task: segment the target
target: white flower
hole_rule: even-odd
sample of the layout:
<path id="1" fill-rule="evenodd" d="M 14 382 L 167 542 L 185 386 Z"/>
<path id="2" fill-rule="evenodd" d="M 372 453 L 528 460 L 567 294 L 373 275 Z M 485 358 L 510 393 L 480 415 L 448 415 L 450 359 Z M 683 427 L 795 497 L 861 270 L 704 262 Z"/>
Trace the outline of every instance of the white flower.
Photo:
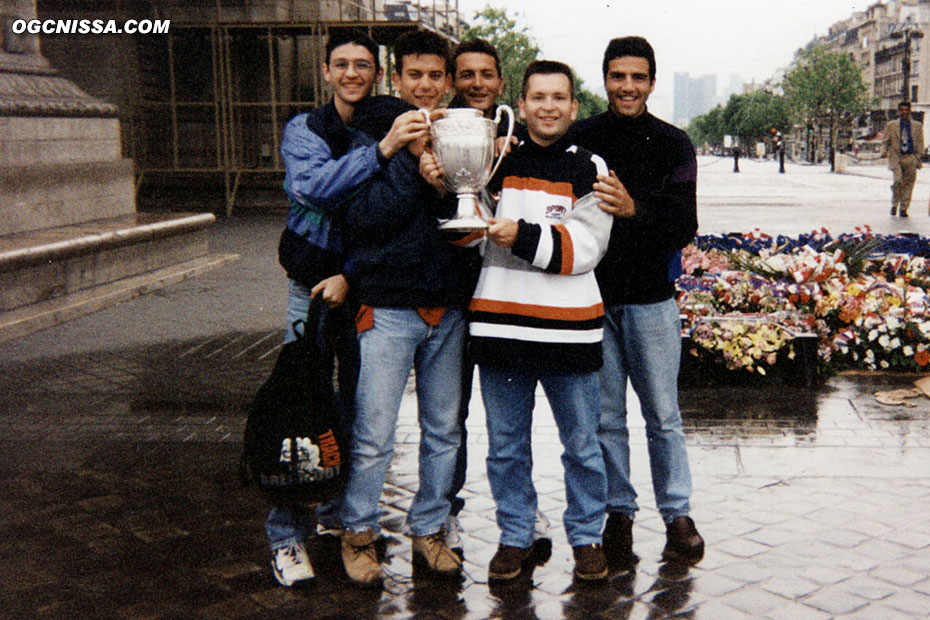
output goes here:
<path id="1" fill-rule="evenodd" d="M 899 337 L 896 337 L 890 341 L 890 348 L 893 350 L 901 347 L 901 342 Z"/>
<path id="2" fill-rule="evenodd" d="M 890 365 L 886 360 L 881 360 L 879 363 L 879 364 L 883 369 L 887 369 Z"/>
<path id="3" fill-rule="evenodd" d="M 875 355 L 873 350 L 870 349 L 866 351 L 864 358 L 864 359 L 867 363 L 872 364 L 874 363 L 875 359 Z"/>
<path id="4" fill-rule="evenodd" d="M 885 323 L 889 331 L 894 331 L 898 329 L 900 325 L 900 322 L 897 317 L 892 315 L 885 318 Z"/>
<path id="5" fill-rule="evenodd" d="M 890 339 L 887 334 L 882 334 L 878 339 L 878 344 L 886 350 L 890 350 L 889 343 L 890 345 Z"/>
<path id="6" fill-rule="evenodd" d="M 903 354 L 908 357 L 912 357 L 914 354 L 914 349 L 909 345 L 905 345 L 902 350 Z"/>

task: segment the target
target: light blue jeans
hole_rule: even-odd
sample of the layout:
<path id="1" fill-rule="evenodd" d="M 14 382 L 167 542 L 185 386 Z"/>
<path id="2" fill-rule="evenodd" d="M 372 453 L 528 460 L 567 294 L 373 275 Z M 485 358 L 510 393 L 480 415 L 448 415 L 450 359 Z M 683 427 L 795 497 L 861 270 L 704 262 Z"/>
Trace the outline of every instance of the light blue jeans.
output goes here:
<path id="1" fill-rule="evenodd" d="M 639 398 L 645 423 L 652 480 L 657 506 L 664 521 L 668 523 L 677 516 L 688 515 L 690 510 L 691 478 L 678 401 L 677 383 L 681 351 L 680 321 L 676 301 L 672 299 L 652 304 L 610 306 L 606 309 L 603 347 L 604 363 L 600 372 L 601 398 L 601 418 L 598 434 L 605 462 L 608 481 L 607 511 L 624 513 L 632 517 L 638 508 L 636 501 L 637 494 L 630 481 L 630 456 L 626 401 L 627 378 Z"/>
<path id="2" fill-rule="evenodd" d="M 337 343 L 335 353 L 339 363 L 338 379 L 340 388 L 337 400 L 341 408 L 343 431 L 347 437 L 353 423 L 354 411 L 353 402 L 358 370 L 358 355 L 354 323 L 354 311 L 352 307 L 344 306 L 329 312 L 329 329 Z M 273 506 L 266 519 L 265 530 L 272 550 L 306 540 L 311 534 L 312 522 L 307 507 Z M 286 312 L 286 330 L 284 343 L 297 339 L 292 327 L 295 321 L 306 318 L 310 302 L 310 289 L 297 281 L 290 280 Z M 333 499 L 316 507 L 317 522 L 331 528 L 340 528 L 339 515 L 341 508 L 341 496 Z"/>
<path id="3" fill-rule="evenodd" d="M 438 326 L 429 326 L 415 309 L 378 307 L 373 310 L 373 327 L 359 334 L 361 365 L 356 394 L 356 417 L 352 432 L 350 477 L 344 495 L 342 511 L 342 526 L 353 531 L 371 530 L 379 532 L 379 501 L 394 448 L 395 429 L 402 397 L 411 367 L 415 370 L 418 416 L 421 431 L 419 453 L 419 487 L 408 512 L 407 523 L 412 536 L 425 536 L 439 532 L 450 510 L 448 495 L 451 486 L 460 438 L 458 412 L 460 403 L 463 345 L 466 326 L 461 309 L 447 308 Z"/>
<path id="4" fill-rule="evenodd" d="M 500 544 L 523 548 L 532 546 L 537 497 L 532 478 L 531 426 L 537 382 L 542 385 L 550 404 L 563 446 L 562 460 L 567 501 L 562 520 L 571 546 L 600 543 L 606 504 L 607 483 L 602 455 L 597 439 L 599 408 L 598 372 L 571 374 L 541 373 L 519 369 L 480 366 L 480 380 L 489 436 L 488 477 L 497 508 L 496 517 L 501 534 Z"/>

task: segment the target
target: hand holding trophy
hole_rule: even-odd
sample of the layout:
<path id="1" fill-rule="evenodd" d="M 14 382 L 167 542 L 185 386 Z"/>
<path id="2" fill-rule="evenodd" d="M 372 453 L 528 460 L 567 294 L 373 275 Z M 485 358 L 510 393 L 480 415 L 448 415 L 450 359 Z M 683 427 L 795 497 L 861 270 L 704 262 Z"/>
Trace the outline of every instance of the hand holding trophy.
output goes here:
<path id="1" fill-rule="evenodd" d="M 457 213 L 455 217 L 440 224 L 442 230 L 472 231 L 487 228 L 487 223 L 479 216 L 476 202 L 478 194 L 488 182 L 502 161 L 505 151 L 494 161 L 495 141 L 503 110 L 507 112 L 509 119 L 507 142 L 512 137 L 515 119 L 512 109 L 506 105 L 499 105 L 494 121 L 484 118 L 479 110 L 468 108 L 444 109 L 444 118 L 430 122 L 429 111 L 421 110 L 429 124 L 433 153 L 444 171 L 443 182 L 446 187 L 458 195 Z"/>

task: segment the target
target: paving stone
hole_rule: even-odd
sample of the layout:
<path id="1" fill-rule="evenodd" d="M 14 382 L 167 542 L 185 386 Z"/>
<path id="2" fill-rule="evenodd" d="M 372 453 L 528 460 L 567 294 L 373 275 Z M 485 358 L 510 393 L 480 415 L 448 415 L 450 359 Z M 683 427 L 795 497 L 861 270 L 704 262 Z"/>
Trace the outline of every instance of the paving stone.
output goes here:
<path id="1" fill-rule="evenodd" d="M 786 602 L 786 604 L 772 611 L 768 612 L 764 617 L 768 620 L 826 620 L 831 617 L 829 614 L 799 603 L 791 602 Z"/>
<path id="2" fill-rule="evenodd" d="M 922 573 L 898 566 L 894 566 L 884 565 L 870 571 L 870 576 L 901 587 L 908 587 L 924 580 L 927 575 Z"/>
<path id="3" fill-rule="evenodd" d="M 842 583 L 841 587 L 849 593 L 861 597 L 874 601 L 884 599 L 897 591 L 896 587 L 884 581 L 875 578 L 869 575 L 860 574 Z"/>
<path id="4" fill-rule="evenodd" d="M 821 586 L 801 577 L 786 575 L 780 575 L 764 581 L 759 585 L 765 590 L 771 593 L 779 595 L 790 600 L 801 598 L 819 590 Z"/>
<path id="5" fill-rule="evenodd" d="M 833 588 L 826 588 L 803 600 L 804 604 L 833 615 L 838 615 L 851 613 L 867 605 L 868 601 L 860 597 L 843 591 L 835 587 Z"/>
<path id="6" fill-rule="evenodd" d="M 887 606 L 905 613 L 910 613 L 914 617 L 918 617 L 930 613 L 930 596 L 925 595 L 917 592 L 912 592 L 900 590 L 881 602 Z"/>

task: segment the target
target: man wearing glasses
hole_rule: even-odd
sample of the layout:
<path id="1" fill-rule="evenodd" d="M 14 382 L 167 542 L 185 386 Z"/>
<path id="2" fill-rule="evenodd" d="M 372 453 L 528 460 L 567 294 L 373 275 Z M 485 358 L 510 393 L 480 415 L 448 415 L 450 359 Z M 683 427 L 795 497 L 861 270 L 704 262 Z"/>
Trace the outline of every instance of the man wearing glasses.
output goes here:
<path id="1" fill-rule="evenodd" d="M 292 327 L 294 322 L 307 316 L 310 299 L 319 294 L 333 310 L 329 322 L 338 360 L 339 403 L 342 411 L 344 429 L 350 430 L 354 416 L 354 399 L 358 373 L 358 351 L 353 318 L 358 305 L 351 300 L 343 273 L 346 260 L 340 222 L 349 198 L 409 142 L 425 134 L 426 125 L 421 114 L 414 112 L 403 114 L 396 119 L 385 137 L 378 142 L 351 126 L 357 107 L 369 100 L 374 83 L 382 76 L 377 43 L 360 31 L 340 28 L 330 35 L 325 49 L 326 57 L 322 67 L 323 77 L 333 90 L 333 99 L 328 103 L 307 113 L 300 113 L 288 122 L 282 136 L 281 153 L 286 169 L 284 188 L 288 198 L 290 209 L 279 247 L 279 259 L 289 278 L 286 342 L 295 339 Z M 315 576 L 303 543 L 310 534 L 311 517 L 306 507 L 274 506 L 266 519 L 266 531 L 272 551 L 272 566 L 276 580 L 286 588 L 308 582 Z M 339 516 L 340 498 L 317 507 L 317 533 L 340 534 Z"/>

